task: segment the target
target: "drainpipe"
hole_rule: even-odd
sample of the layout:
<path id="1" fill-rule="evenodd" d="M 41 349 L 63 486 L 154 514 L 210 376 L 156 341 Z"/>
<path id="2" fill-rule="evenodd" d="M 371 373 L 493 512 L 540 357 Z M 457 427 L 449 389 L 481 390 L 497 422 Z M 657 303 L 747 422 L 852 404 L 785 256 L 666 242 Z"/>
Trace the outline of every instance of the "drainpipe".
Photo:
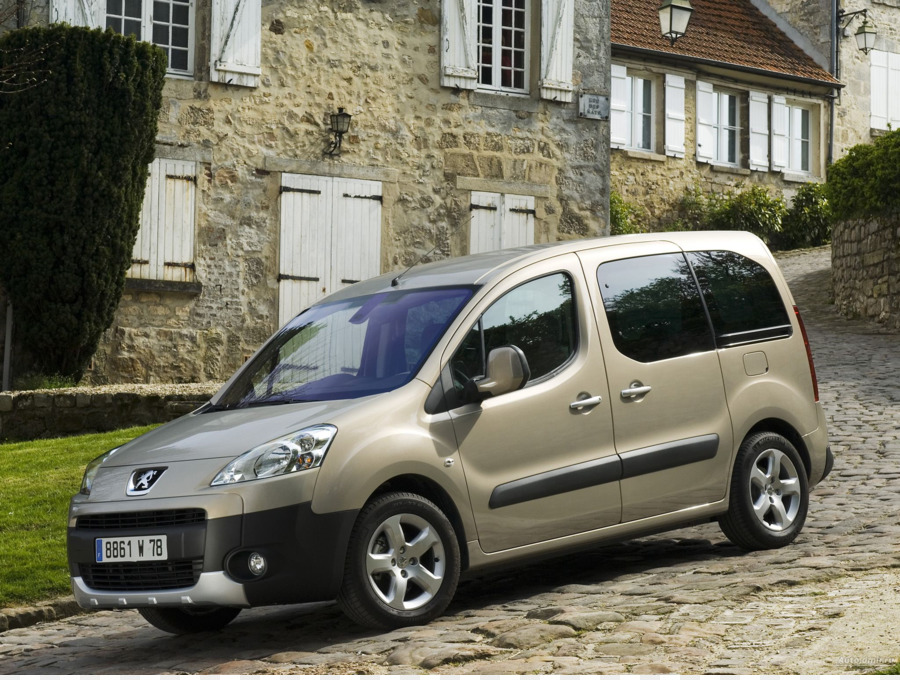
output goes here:
<path id="1" fill-rule="evenodd" d="M 834 77 L 839 80 L 838 52 L 839 30 L 837 26 L 839 6 L 840 0 L 833 0 L 831 9 L 830 34 L 830 60 L 831 72 Z M 834 160 L 834 133 L 836 101 L 839 96 L 839 91 L 832 94 L 829 99 L 829 132 L 827 158 L 826 166 L 830 167 Z"/>

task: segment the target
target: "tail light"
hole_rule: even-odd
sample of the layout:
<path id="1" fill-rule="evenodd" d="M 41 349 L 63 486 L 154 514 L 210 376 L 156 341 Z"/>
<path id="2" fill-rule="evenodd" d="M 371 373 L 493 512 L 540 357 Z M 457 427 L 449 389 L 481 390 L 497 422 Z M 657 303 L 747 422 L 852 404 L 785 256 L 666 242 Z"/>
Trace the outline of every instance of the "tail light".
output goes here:
<path id="1" fill-rule="evenodd" d="M 815 401 L 819 402 L 819 394 L 817 378 L 811 349 L 806 330 L 798 307 L 794 304 L 793 309 L 800 327 L 801 333 L 806 351 L 813 388 Z"/>

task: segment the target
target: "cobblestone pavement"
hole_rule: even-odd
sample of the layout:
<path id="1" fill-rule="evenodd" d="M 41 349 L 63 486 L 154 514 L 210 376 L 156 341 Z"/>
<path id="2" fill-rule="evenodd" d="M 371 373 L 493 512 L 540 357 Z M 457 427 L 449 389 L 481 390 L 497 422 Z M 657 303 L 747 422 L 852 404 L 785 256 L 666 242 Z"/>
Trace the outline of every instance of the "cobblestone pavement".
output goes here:
<path id="1" fill-rule="evenodd" d="M 807 526 L 795 543 L 779 551 L 744 553 L 727 543 L 714 524 L 676 531 L 464 582 L 446 615 L 429 625 L 381 634 L 367 632 L 344 619 L 334 604 L 263 609 L 246 612 L 221 633 L 178 638 L 155 631 L 134 612 L 104 612 L 13 630 L 0 635 L 0 674 L 124 674 L 204 673 L 223 674 L 420 674 L 426 672 L 458 674 L 544 673 L 561 674 L 635 673 L 720 674 L 858 673 L 894 663 L 900 654 L 900 624 L 895 623 L 900 597 L 897 545 L 900 540 L 900 442 L 896 428 L 900 411 L 900 338 L 866 322 L 841 320 L 829 305 L 829 250 L 817 249 L 780 258 L 810 332 L 837 465 L 830 477 L 813 491 Z"/>

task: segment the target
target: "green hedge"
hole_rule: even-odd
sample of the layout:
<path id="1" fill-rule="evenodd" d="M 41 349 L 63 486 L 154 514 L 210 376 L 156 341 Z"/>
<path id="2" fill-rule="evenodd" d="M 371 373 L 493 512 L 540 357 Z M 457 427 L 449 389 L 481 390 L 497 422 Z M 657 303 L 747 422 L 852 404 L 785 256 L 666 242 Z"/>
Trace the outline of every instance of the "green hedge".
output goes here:
<path id="1" fill-rule="evenodd" d="M 0 72 L 15 71 L 17 55 L 38 55 L 38 62 L 20 76 L 22 89 L 0 95 L 0 267 L 0 283 L 14 305 L 16 365 L 40 373 L 79 377 L 95 350 L 102 332 L 110 325 L 121 294 L 139 224 L 141 206 L 149 165 L 152 160 L 166 66 L 165 54 L 160 48 L 109 32 L 63 25 L 15 30 L 0 37 Z M 25 82 L 36 75 L 35 83 Z"/>
<path id="2" fill-rule="evenodd" d="M 879 138 L 872 144 L 858 145 L 851 148 L 845 156 L 834 163 L 829 170 L 827 185 L 827 194 L 832 207 L 835 219 L 840 220 L 889 214 L 900 211 L 900 130 L 894 130 Z"/>

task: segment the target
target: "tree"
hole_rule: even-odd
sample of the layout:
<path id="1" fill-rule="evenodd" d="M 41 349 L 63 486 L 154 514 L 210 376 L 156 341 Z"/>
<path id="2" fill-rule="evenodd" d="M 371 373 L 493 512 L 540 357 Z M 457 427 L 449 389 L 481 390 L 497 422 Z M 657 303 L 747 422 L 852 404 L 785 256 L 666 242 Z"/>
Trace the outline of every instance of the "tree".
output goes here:
<path id="1" fill-rule="evenodd" d="M 0 94 L 0 284 L 16 309 L 14 346 L 17 366 L 34 372 L 80 378 L 103 333 L 110 325 L 120 298 L 137 233 L 143 193 L 152 160 L 166 64 L 163 50 L 114 33 L 64 25 L 13 30 L 0 38 L 0 73 L 15 71 L 14 60 L 23 53 L 40 54 L 41 81 L 22 88 L 27 74 L 13 72 L 11 86 L 15 93 Z"/>

